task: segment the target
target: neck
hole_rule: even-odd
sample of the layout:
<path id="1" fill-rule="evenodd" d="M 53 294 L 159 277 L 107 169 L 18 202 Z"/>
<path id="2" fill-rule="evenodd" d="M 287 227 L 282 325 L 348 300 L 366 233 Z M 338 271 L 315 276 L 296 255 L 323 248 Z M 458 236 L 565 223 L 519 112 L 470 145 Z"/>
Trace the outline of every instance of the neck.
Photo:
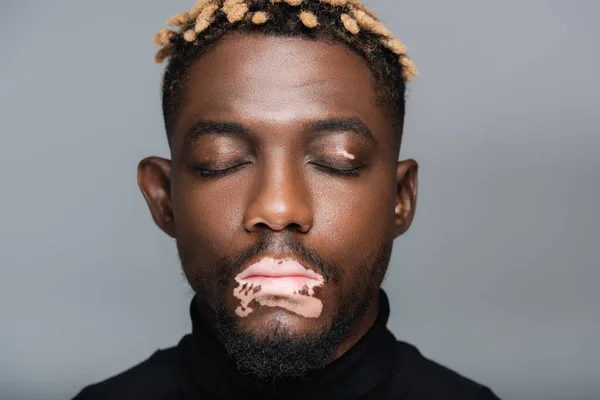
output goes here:
<path id="1" fill-rule="evenodd" d="M 336 360 L 342 356 L 349 350 L 371 329 L 378 317 L 379 313 L 379 290 L 374 297 L 373 300 L 365 311 L 353 321 L 351 328 L 347 336 L 338 347 L 331 362 Z"/>
<path id="2" fill-rule="evenodd" d="M 341 342 L 330 361 L 330 363 L 340 358 L 356 344 L 372 327 L 379 316 L 380 300 L 380 295 L 378 290 L 367 308 L 355 318 L 345 339 Z M 216 338 L 218 334 L 215 328 L 216 324 L 216 315 L 214 310 L 204 301 L 197 297 L 198 315 L 205 325 Z"/>
<path id="3" fill-rule="evenodd" d="M 241 392 L 252 398 L 266 394 L 270 396 L 277 394 L 278 398 L 288 398 L 287 394 L 294 394 L 294 398 L 314 398 L 316 393 L 320 393 L 320 398 L 339 398 L 342 392 L 344 399 L 349 392 L 355 397 L 366 393 L 381 382 L 396 364 L 397 360 L 392 350 L 397 340 L 386 327 L 389 314 L 389 305 L 385 293 L 380 290 L 369 305 L 363 308 L 351 323 L 350 330 L 329 361 L 327 367 L 309 371 L 304 378 L 297 380 L 285 380 L 274 381 L 267 385 L 257 384 L 255 377 L 240 373 L 235 361 L 228 357 L 217 343 L 219 339 L 215 331 L 215 314 L 211 307 L 196 296 L 190 307 L 193 330 L 192 335 L 185 336 L 180 345 L 182 359 L 196 386 L 211 393 L 228 398 L 237 398 Z M 310 384 L 306 384 L 306 379 L 310 380 Z M 200 396 L 190 396 L 196 398 Z"/>

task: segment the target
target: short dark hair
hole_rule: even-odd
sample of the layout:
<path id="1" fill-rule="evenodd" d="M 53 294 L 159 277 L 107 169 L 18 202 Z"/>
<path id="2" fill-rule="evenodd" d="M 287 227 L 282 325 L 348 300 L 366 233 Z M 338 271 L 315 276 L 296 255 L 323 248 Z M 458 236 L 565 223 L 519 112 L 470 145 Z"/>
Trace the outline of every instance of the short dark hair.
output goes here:
<path id="1" fill-rule="evenodd" d="M 169 25 L 179 27 L 178 31 L 160 29 L 153 41 L 161 47 L 155 57 L 158 63 L 170 58 L 163 77 L 162 92 L 162 106 L 165 125 L 170 142 L 170 133 L 186 81 L 188 68 L 229 33 L 239 32 L 303 38 L 341 44 L 364 59 L 372 74 L 378 102 L 387 111 L 395 130 L 401 135 L 404 120 L 406 83 L 418 72 L 406 52 L 406 48 L 400 40 L 393 37 L 390 31 L 358 0 L 199 0 L 190 11 L 175 16 L 168 21 Z"/>

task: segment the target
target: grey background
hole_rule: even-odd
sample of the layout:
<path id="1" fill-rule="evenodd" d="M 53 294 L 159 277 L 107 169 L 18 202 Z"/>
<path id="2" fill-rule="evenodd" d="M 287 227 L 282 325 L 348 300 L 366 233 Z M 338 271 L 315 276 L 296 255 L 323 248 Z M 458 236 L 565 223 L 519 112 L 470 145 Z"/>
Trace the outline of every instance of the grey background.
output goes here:
<path id="1" fill-rule="evenodd" d="M 422 74 L 410 88 L 403 157 L 414 157 L 421 163 L 418 214 L 412 229 L 397 241 L 386 286 L 392 302 L 391 327 L 399 338 L 415 344 L 427 356 L 488 385 L 504 399 L 600 399 L 600 320 L 599 313 L 600 206 L 600 44 L 600 3 L 593 1 L 374 1 L 366 1 L 407 45 Z M 180 273 L 174 243 L 154 226 L 136 184 L 136 162 L 149 154 L 168 156 L 159 107 L 160 66 L 153 64 L 152 36 L 170 15 L 188 9 L 193 0 L 0 1 L 0 211 L 0 399 L 64 399 L 73 396 L 82 386 L 108 377 L 148 357 L 155 349 L 172 345 L 189 329 L 187 310 L 190 293 Z"/>

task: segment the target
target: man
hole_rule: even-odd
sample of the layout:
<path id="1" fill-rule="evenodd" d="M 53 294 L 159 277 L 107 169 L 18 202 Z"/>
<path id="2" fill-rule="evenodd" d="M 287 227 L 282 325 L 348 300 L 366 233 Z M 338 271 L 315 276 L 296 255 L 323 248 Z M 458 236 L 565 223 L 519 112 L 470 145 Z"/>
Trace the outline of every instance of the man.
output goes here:
<path id="1" fill-rule="evenodd" d="M 405 84 L 417 72 L 404 47 L 358 0 L 200 0 L 191 10 L 168 21 L 177 31 L 160 30 L 154 41 L 161 46 L 156 60 L 170 59 L 163 80 L 163 111 L 172 160 L 150 157 L 139 163 L 138 182 L 157 226 L 176 240 L 183 270 L 195 294 L 190 310 L 193 330 L 175 347 L 157 352 L 143 363 L 108 380 L 84 389 L 76 399 L 229 399 L 240 398 L 291 399 L 497 399 L 489 389 L 423 357 L 415 347 L 399 341 L 385 328 L 390 310 L 386 296 L 380 288 L 388 266 L 394 239 L 409 229 L 414 216 L 417 193 L 417 163 L 413 160 L 397 162 L 402 135 Z"/>

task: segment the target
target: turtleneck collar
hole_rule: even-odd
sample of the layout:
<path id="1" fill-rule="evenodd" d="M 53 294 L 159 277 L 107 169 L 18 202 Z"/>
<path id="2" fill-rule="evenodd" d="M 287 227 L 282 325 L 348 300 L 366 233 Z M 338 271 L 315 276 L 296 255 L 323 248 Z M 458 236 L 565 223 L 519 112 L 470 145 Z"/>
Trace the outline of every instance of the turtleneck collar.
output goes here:
<path id="1" fill-rule="evenodd" d="M 266 399 L 273 398 L 305 398 L 309 396 L 313 399 L 328 398 L 356 398 L 367 393 L 387 378 L 397 362 L 397 358 L 393 350 L 397 340 L 386 327 L 390 312 L 388 299 L 384 291 L 380 289 L 379 298 L 379 314 L 373 326 L 349 351 L 323 369 L 312 373 L 309 378 L 301 383 L 274 387 L 260 386 L 250 376 L 244 375 L 237 370 L 235 362 L 229 359 L 216 338 L 202 322 L 199 318 L 195 298 L 191 301 L 190 313 L 192 321 L 192 334 L 184 337 L 178 345 L 178 352 L 181 359 L 181 370 L 178 374 L 179 385 L 186 400 L 198 399 L 203 394 L 210 394 L 212 398 L 233 398 L 239 395 L 254 397 L 259 396 Z"/>

